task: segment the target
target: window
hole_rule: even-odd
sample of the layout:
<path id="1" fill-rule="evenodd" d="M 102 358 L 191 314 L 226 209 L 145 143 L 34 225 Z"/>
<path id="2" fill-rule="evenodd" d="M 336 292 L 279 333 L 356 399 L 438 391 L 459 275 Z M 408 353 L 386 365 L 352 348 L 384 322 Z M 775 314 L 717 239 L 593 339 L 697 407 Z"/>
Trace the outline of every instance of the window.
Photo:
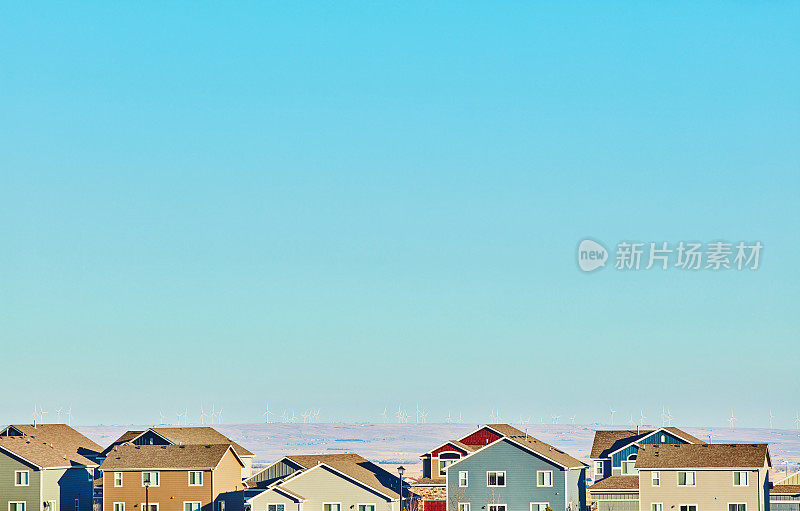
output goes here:
<path id="1" fill-rule="evenodd" d="M 159 472 L 142 472 L 142 486 L 148 486 L 146 485 L 152 486 L 159 487 Z"/>
<path id="2" fill-rule="evenodd" d="M 697 511 L 697 505 L 680 505 L 679 507 L 679 511 Z"/>
<path id="3" fill-rule="evenodd" d="M 113 505 L 113 511 L 125 511 L 125 503 L 123 502 L 114 502 Z"/>
<path id="4" fill-rule="evenodd" d="M 80 507 L 80 500 L 79 498 L 75 498 L 74 501 L 74 509 L 75 511 L 79 511 Z"/>
<path id="5" fill-rule="evenodd" d="M 323 506 L 323 511 L 340 511 L 341 509 L 341 504 L 339 503 L 324 503 Z"/>
<path id="6" fill-rule="evenodd" d="M 506 475 L 506 471 L 487 471 L 487 487 L 505 487 L 506 483 L 505 481 Z"/>
<path id="7" fill-rule="evenodd" d="M 603 477 L 603 461 L 595 461 L 595 466 L 594 470 L 595 478 L 599 478 Z"/>
<path id="8" fill-rule="evenodd" d="M 269 511 L 284 511 L 286 505 L 282 504 L 268 504 L 267 509 Z"/>
<path id="9" fill-rule="evenodd" d="M 546 511 L 546 508 L 549 507 L 549 503 L 545 502 L 532 502 L 530 505 L 530 511 Z"/>
<path id="10" fill-rule="evenodd" d="M 458 506 L 458 511 L 470 511 L 470 503 L 459 503 Z"/>
<path id="11" fill-rule="evenodd" d="M 190 471 L 188 474 L 188 486 L 203 486 L 203 473 L 200 471 Z"/>
<path id="12" fill-rule="evenodd" d="M 677 486 L 696 486 L 695 472 L 693 471 L 689 472 L 683 471 L 679 471 L 677 474 Z"/>
<path id="13" fill-rule="evenodd" d="M 375 505 L 373 504 L 359 504 L 357 510 L 358 511 L 375 511 Z"/>
<path id="14" fill-rule="evenodd" d="M 660 486 L 660 472 L 658 471 L 652 471 L 651 474 L 651 486 L 656 487 Z"/>
<path id="15" fill-rule="evenodd" d="M 121 472 L 115 472 L 114 475 L 114 486 L 117 487 L 122 487 L 123 485 L 123 473 Z"/>
<path id="16" fill-rule="evenodd" d="M 639 473 L 635 468 L 635 462 L 637 458 L 637 454 L 631 454 L 626 461 L 621 462 L 621 475 L 635 475 Z"/>
<path id="17" fill-rule="evenodd" d="M 225 501 L 223 500 L 219 500 L 216 504 L 216 510 L 219 511 L 225 511 Z"/>
<path id="18" fill-rule="evenodd" d="M 663 511 L 663 504 L 661 503 L 652 503 L 651 506 L 651 511 Z"/>
<path id="19" fill-rule="evenodd" d="M 746 511 L 746 504 L 744 503 L 729 503 L 728 506 L 728 511 Z"/>
<path id="20" fill-rule="evenodd" d="M 666 443 L 666 435 L 662 434 L 661 437 L 661 444 Z"/>
<path id="21" fill-rule="evenodd" d="M 142 511 L 158 511 L 159 507 L 159 503 L 150 503 L 149 506 L 149 510 L 145 503 L 142 503 L 141 506 Z"/>
<path id="22" fill-rule="evenodd" d="M 14 502 L 9 502 L 8 504 L 9 508 L 8 506 L 9 511 L 26 511 L 26 502 L 24 501 L 18 501 Z"/>
<path id="23" fill-rule="evenodd" d="M 490 504 L 488 507 L 488 511 L 506 511 L 506 509 L 507 509 L 505 504 Z"/>
<path id="24" fill-rule="evenodd" d="M 25 470 L 23 471 L 15 471 L 15 486 L 29 486 L 29 471 Z"/>
<path id="25" fill-rule="evenodd" d="M 468 487 L 468 472 L 466 471 L 459 471 L 459 476 L 458 483 L 459 487 Z"/>
<path id="26" fill-rule="evenodd" d="M 553 487 L 553 471 L 537 471 L 537 486 L 542 487 Z"/>
<path id="27" fill-rule="evenodd" d="M 438 463 L 439 465 L 439 475 L 441 476 L 445 476 L 446 474 L 446 468 L 458 460 L 452 459 L 440 459 Z"/>
<path id="28" fill-rule="evenodd" d="M 748 472 L 744 471 L 733 471 L 733 486 L 748 486 Z"/>
<path id="29" fill-rule="evenodd" d="M 189 502 L 184 502 L 183 510 L 186 511 L 200 511 L 201 506 L 201 502 L 195 501 L 187 501 Z"/>
<path id="30" fill-rule="evenodd" d="M 55 500 L 51 500 L 47 502 L 47 510 L 50 511 L 57 511 L 57 505 Z"/>

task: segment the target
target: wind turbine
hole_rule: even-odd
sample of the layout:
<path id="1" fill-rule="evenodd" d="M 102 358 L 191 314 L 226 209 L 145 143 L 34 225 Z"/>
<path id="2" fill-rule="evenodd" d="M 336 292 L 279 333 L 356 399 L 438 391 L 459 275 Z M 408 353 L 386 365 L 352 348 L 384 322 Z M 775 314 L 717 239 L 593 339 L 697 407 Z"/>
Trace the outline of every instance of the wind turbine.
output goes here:
<path id="1" fill-rule="evenodd" d="M 303 423 L 308 423 L 311 416 L 311 412 L 309 410 L 305 410 L 301 415 L 303 419 Z"/>
<path id="2" fill-rule="evenodd" d="M 382 422 L 385 423 L 387 422 L 387 407 L 385 407 L 381 415 L 382 417 Z"/>
<path id="3" fill-rule="evenodd" d="M 221 407 L 217 414 L 218 422 L 218 424 L 223 424 L 222 415 L 223 408 Z"/>
<path id="4" fill-rule="evenodd" d="M 671 427 L 672 425 L 673 416 L 672 415 L 670 410 L 668 408 L 667 410 L 667 425 Z"/>
<path id="5" fill-rule="evenodd" d="M 773 429 L 773 422 L 774 416 L 772 410 L 770 410 L 769 413 L 769 425 L 770 429 Z"/>
<path id="6" fill-rule="evenodd" d="M 553 422 L 553 424 L 558 424 L 560 417 L 559 415 L 554 415 L 552 416 Z"/>
<path id="7" fill-rule="evenodd" d="M 612 427 L 614 424 L 614 415 L 616 412 L 617 411 L 613 409 L 613 405 L 611 408 L 610 406 L 611 423 Z"/>
<path id="8" fill-rule="evenodd" d="M 289 419 L 289 420 L 291 423 L 295 423 L 297 419 L 295 414 L 295 410 L 293 408 L 291 411 L 291 416 Z"/>
<path id="9" fill-rule="evenodd" d="M 643 409 L 640 409 L 640 426 L 644 426 L 644 421 L 646 418 L 646 416 L 644 416 Z"/>
<path id="10" fill-rule="evenodd" d="M 800 412 L 797 412 L 795 417 L 794 420 L 795 427 L 796 429 L 800 429 Z"/>
<path id="11" fill-rule="evenodd" d="M 398 405 L 398 409 L 396 413 L 397 419 L 398 419 L 398 423 L 402 423 L 403 421 L 403 412 L 401 406 L 402 405 Z"/>
<path id="12" fill-rule="evenodd" d="M 210 413 L 211 425 L 215 424 L 214 423 L 214 418 L 216 414 L 215 411 L 215 406 L 212 402 L 212 408 Z"/>
<path id="13" fill-rule="evenodd" d="M 184 416 L 184 425 L 188 425 L 189 424 L 188 413 L 188 407 L 186 407 L 183 414 Z"/>
<path id="14" fill-rule="evenodd" d="M 284 409 L 281 416 L 281 422 L 283 423 L 287 422 L 287 413 L 286 409 Z"/>
<path id="15" fill-rule="evenodd" d="M 457 422 L 459 423 L 462 423 L 463 422 L 462 417 L 462 415 L 460 411 L 459 414 Z"/>
<path id="16" fill-rule="evenodd" d="M 177 411 L 176 414 L 178 418 L 177 426 L 178 424 L 178 426 L 182 425 L 182 420 L 183 414 L 181 411 Z"/>
<path id="17" fill-rule="evenodd" d="M 731 410 L 731 416 L 728 420 L 728 421 L 730 425 L 730 429 L 734 429 L 734 423 L 738 420 L 734 415 L 733 410 Z"/>
<path id="18" fill-rule="evenodd" d="M 268 402 L 266 404 L 265 411 L 263 414 L 263 415 L 265 418 L 265 423 L 270 423 L 270 417 L 271 413 L 269 409 Z"/>
<path id="19" fill-rule="evenodd" d="M 71 426 L 71 405 L 70 405 L 66 412 L 66 414 L 68 421 L 68 425 Z"/>
<path id="20" fill-rule="evenodd" d="M 61 415 L 63 408 L 59 407 L 56 411 L 57 415 L 57 423 L 61 423 Z"/>
<path id="21" fill-rule="evenodd" d="M 318 422 L 318 419 L 320 414 L 320 410 L 319 408 L 315 410 L 312 409 L 312 417 L 314 422 Z"/>
<path id="22" fill-rule="evenodd" d="M 205 413 L 203 405 L 201 403 L 201 411 L 200 415 L 201 425 L 204 425 L 207 417 L 207 414 Z"/>
<path id="23" fill-rule="evenodd" d="M 632 426 L 635 426 L 636 424 L 636 422 L 635 422 L 632 414 L 630 414 L 628 424 Z"/>
<path id="24" fill-rule="evenodd" d="M 451 413 L 452 412 L 448 411 L 448 414 L 446 418 L 445 419 L 445 423 L 449 423 L 448 424 L 452 422 Z"/>
<path id="25" fill-rule="evenodd" d="M 40 407 L 39 416 L 40 414 L 40 422 L 43 423 L 45 418 L 44 417 L 48 412 L 44 410 L 44 409 Z"/>
<path id="26" fill-rule="evenodd" d="M 573 425 L 575 424 L 575 417 L 577 416 L 573 415 L 570 418 L 572 426 Z"/>
<path id="27" fill-rule="evenodd" d="M 165 416 L 162 409 L 159 413 L 160 417 L 160 424 L 163 425 L 165 424 Z"/>

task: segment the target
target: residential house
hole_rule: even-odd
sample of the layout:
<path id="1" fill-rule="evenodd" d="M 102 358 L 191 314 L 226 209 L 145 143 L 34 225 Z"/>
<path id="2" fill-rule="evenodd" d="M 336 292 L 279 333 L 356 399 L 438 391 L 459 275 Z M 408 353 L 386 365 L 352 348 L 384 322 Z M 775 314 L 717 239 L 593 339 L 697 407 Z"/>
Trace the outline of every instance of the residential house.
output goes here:
<path id="1" fill-rule="evenodd" d="M 598 504 L 599 511 L 766 511 L 769 505 L 770 493 L 767 475 L 771 464 L 767 444 L 675 444 L 644 444 L 639 446 L 635 463 L 635 475 L 615 475 L 600 480 L 589 488 L 590 495 Z"/>
<path id="2" fill-rule="evenodd" d="M 250 511 L 399 511 L 400 489 L 400 479 L 394 475 L 356 454 L 325 454 L 321 455 L 293 455 L 287 456 L 263 469 L 246 481 L 248 488 L 245 492 L 245 510 Z"/>
<path id="3" fill-rule="evenodd" d="M 770 511 L 800 511 L 800 471 L 793 474 L 775 483 L 770 490 Z"/>
<path id="4" fill-rule="evenodd" d="M 201 445 L 194 444 L 130 445 L 118 445 L 111 448 L 100 467 L 103 475 L 103 511 L 243 511 L 241 491 L 244 487 L 240 473 L 245 464 L 229 443 Z"/>
<path id="5" fill-rule="evenodd" d="M 231 445 L 236 453 L 244 464 L 241 476 L 242 480 L 249 478 L 252 474 L 252 462 L 254 454 L 236 442 L 230 439 L 212 427 L 202 426 L 195 426 L 191 427 L 153 427 L 146 430 L 133 430 L 125 432 L 103 452 L 103 456 L 115 446 L 124 445 L 194 445 L 227 444 Z"/>
<path id="6" fill-rule="evenodd" d="M 93 502 L 92 495 L 94 472 L 98 465 L 96 459 L 102 448 L 66 424 L 41 424 L 37 425 L 11 425 L 0 431 L 0 511 L 91 511 Z"/>
<path id="7" fill-rule="evenodd" d="M 660 444 L 701 444 L 703 441 L 675 427 L 662 427 L 657 429 L 615 430 L 597 430 L 595 434 L 590 454 L 593 464 L 594 475 L 593 479 L 595 483 L 605 478 L 614 476 L 627 475 L 636 476 L 635 465 L 638 450 L 641 445 Z"/>

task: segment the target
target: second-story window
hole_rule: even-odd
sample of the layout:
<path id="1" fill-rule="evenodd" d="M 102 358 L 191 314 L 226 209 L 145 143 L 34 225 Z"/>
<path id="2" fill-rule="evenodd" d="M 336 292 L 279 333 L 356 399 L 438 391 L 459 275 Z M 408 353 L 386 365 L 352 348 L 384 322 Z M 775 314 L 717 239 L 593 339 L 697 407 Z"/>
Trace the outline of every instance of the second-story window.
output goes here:
<path id="1" fill-rule="evenodd" d="M 631 454 L 626 461 L 621 462 L 621 471 L 622 475 L 634 475 L 638 473 L 635 467 L 636 459 L 638 454 Z"/>
<path id="2" fill-rule="evenodd" d="M 160 481 L 159 472 L 142 472 L 142 486 L 148 486 L 155 487 L 159 486 Z"/>
<path id="3" fill-rule="evenodd" d="M 468 487 L 468 472 L 466 471 L 459 471 L 459 487 Z"/>
<path id="4" fill-rule="evenodd" d="M 188 486 L 203 486 L 203 475 L 202 471 L 190 471 L 188 474 Z"/>
<path id="5" fill-rule="evenodd" d="M 506 471 L 487 471 L 487 487 L 502 487 L 506 486 Z"/>
<path id="6" fill-rule="evenodd" d="M 286 505 L 282 504 L 268 504 L 267 509 L 269 511 L 284 511 Z"/>
<path id="7" fill-rule="evenodd" d="M 651 486 L 656 487 L 660 486 L 660 472 L 658 471 L 652 471 L 651 474 Z"/>
<path id="8" fill-rule="evenodd" d="M 553 471 L 537 471 L 537 486 L 542 487 L 553 487 Z"/>
<path id="9" fill-rule="evenodd" d="M 29 471 L 25 470 L 26 471 L 15 471 L 15 486 L 29 486 Z"/>
<path id="10" fill-rule="evenodd" d="M 595 479 L 603 477 L 603 462 L 601 461 L 595 461 Z"/>
<path id="11" fill-rule="evenodd" d="M 744 471 L 733 471 L 733 486 L 748 486 L 748 472 Z"/>
<path id="12" fill-rule="evenodd" d="M 115 472 L 114 475 L 114 486 L 117 487 L 122 487 L 123 485 L 123 473 L 121 472 Z"/>
<path id="13" fill-rule="evenodd" d="M 678 471 L 677 474 L 677 486 L 695 486 L 696 484 L 695 471 Z"/>

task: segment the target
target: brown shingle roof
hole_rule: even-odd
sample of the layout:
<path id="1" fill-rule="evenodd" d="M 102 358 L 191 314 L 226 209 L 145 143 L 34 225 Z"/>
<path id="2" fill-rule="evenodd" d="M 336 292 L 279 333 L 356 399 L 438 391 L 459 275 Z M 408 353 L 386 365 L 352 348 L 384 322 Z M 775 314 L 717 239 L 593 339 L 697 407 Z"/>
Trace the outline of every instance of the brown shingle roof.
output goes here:
<path id="1" fill-rule="evenodd" d="M 614 490 L 638 490 L 639 486 L 639 476 L 628 476 L 618 475 L 616 476 L 611 476 L 600 480 L 588 488 L 589 491 Z"/>
<path id="2" fill-rule="evenodd" d="M 640 430 L 640 431 L 625 429 L 618 430 L 596 430 L 590 454 L 590 458 L 594 459 L 607 457 L 611 453 L 629 444 L 640 440 L 657 430 Z M 691 443 L 703 443 L 703 441 L 675 427 L 660 428 L 668 431 L 674 435 L 684 439 Z"/>
<path id="3" fill-rule="evenodd" d="M 505 436 L 524 436 L 525 432 L 518 429 L 508 424 L 486 424 L 486 426 L 492 429 Z"/>
<path id="4" fill-rule="evenodd" d="M 531 436 L 522 434 L 522 436 L 508 436 L 507 438 L 524 446 L 539 454 L 569 468 L 588 466 L 586 464 L 563 451 Z"/>
<path id="5" fill-rule="evenodd" d="M 38 435 L 32 436 L 0 436 L 0 450 L 8 451 L 21 458 L 42 468 L 55 468 L 77 466 L 97 467 L 97 463 L 78 453 L 79 449 L 73 445 L 63 443 L 51 442 L 47 437 L 43 438 Z"/>
<path id="6" fill-rule="evenodd" d="M 420 478 L 410 484 L 413 486 L 440 485 L 443 486 L 446 484 L 446 477 L 439 477 L 435 478 Z"/>
<path id="7" fill-rule="evenodd" d="M 115 447 L 131 441 L 135 438 L 141 435 L 145 431 L 139 430 L 129 430 L 124 433 L 116 440 L 103 450 L 102 454 L 105 456 L 110 451 Z"/>
<path id="8" fill-rule="evenodd" d="M 663 468 L 756 468 L 763 467 L 769 456 L 767 444 L 663 444 L 659 445 L 642 445 L 638 451 L 636 469 Z"/>
<path id="9" fill-rule="evenodd" d="M 199 445 L 195 444 L 177 445 L 145 445 L 141 446 L 129 445 L 122 445 L 111 451 L 99 468 L 104 471 L 123 470 L 145 470 L 149 469 L 170 470 L 210 470 L 217 466 L 222 458 L 231 446 L 227 443 L 219 444 Z"/>
<path id="10" fill-rule="evenodd" d="M 770 490 L 770 494 L 788 494 L 792 495 L 796 494 L 800 494 L 800 485 L 785 485 L 777 484 Z"/>
<path id="11" fill-rule="evenodd" d="M 150 429 L 174 443 L 193 444 L 205 445 L 206 444 L 217 444 L 228 443 L 232 445 L 238 456 L 254 456 L 253 453 L 213 428 L 204 426 L 195 426 L 193 427 L 155 427 Z"/>
<path id="12" fill-rule="evenodd" d="M 102 447 L 67 424 L 53 423 L 39 424 L 35 426 L 27 424 L 18 424 L 9 426 L 19 431 L 24 435 L 46 442 L 60 445 L 67 450 L 74 450 L 82 455 L 89 456 L 95 456 L 102 452 Z"/>
<path id="13" fill-rule="evenodd" d="M 398 498 L 399 478 L 357 454 L 349 453 L 344 454 L 300 455 L 291 455 L 286 457 L 308 470 L 319 463 L 323 463 L 373 489 L 392 498 Z"/>

